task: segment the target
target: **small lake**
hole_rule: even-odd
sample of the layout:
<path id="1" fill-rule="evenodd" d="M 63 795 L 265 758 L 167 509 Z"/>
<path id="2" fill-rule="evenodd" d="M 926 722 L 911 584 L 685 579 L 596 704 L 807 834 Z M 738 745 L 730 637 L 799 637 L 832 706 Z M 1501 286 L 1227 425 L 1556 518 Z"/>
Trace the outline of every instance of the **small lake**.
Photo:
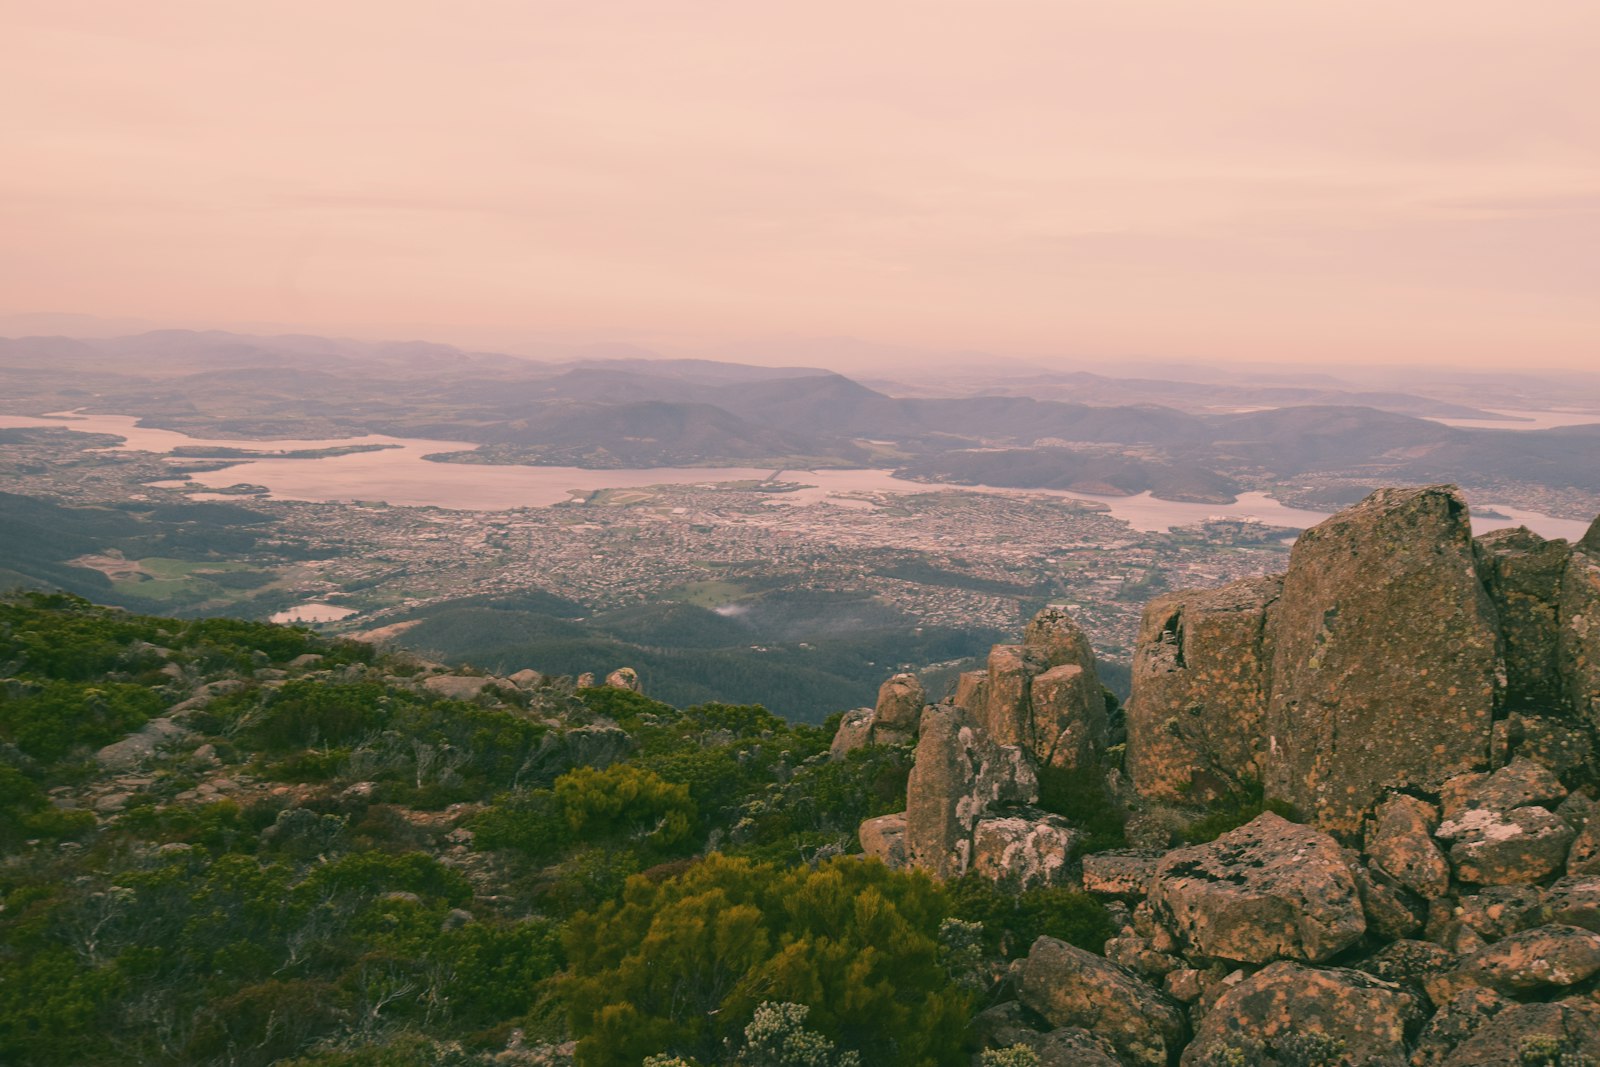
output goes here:
<path id="1" fill-rule="evenodd" d="M 1261 492 L 1242 493 L 1234 504 L 1183 503 L 1157 499 L 1147 493 L 1119 498 L 1056 490 L 929 484 L 895 478 L 890 470 L 864 469 L 777 472 L 764 468 L 653 468 L 608 470 L 430 462 L 427 454 L 470 450 L 477 446 L 465 442 L 395 438 L 381 435 L 327 440 L 249 440 L 194 437 L 173 431 L 137 426 L 137 417 L 122 415 L 72 415 L 37 417 L 0 415 L 0 427 L 51 427 L 123 437 L 118 449 L 166 454 L 181 446 L 216 446 L 256 450 L 305 450 L 368 444 L 391 446 L 380 450 L 310 459 L 269 458 L 244 460 L 219 470 L 194 473 L 188 483 L 157 483 L 168 486 L 190 485 L 199 499 L 236 499 L 227 495 L 202 492 L 247 483 L 267 487 L 271 499 L 317 502 L 379 501 L 401 506 L 431 506 L 455 510 L 492 511 L 549 506 L 595 490 L 760 481 L 771 478 L 805 485 L 798 491 L 772 495 L 773 505 L 831 502 L 860 507 L 853 494 L 955 491 L 1059 497 L 1096 504 L 1141 532 L 1161 531 L 1214 518 L 1255 518 L 1272 525 L 1304 528 L 1327 518 L 1328 512 L 1290 508 Z M 1477 510 L 1497 510 L 1508 519 L 1473 518 L 1476 532 L 1523 524 L 1544 536 L 1578 539 L 1589 525 L 1491 502 L 1475 502 Z"/>

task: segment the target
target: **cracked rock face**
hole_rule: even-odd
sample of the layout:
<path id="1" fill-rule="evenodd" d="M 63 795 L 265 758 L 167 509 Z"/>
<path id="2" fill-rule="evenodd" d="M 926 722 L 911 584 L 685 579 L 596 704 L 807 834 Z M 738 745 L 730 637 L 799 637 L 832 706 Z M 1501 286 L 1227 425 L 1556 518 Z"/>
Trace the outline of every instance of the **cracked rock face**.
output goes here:
<path id="1" fill-rule="evenodd" d="M 1487 764 L 1500 667 L 1495 611 L 1477 575 L 1467 505 L 1451 486 L 1420 489 L 1385 489 L 1306 532 L 1295 544 L 1271 625 L 1273 650 L 1265 780 L 1269 797 L 1288 801 L 1324 829 L 1352 834 L 1385 789 L 1415 786 L 1432 792 L 1451 776 Z"/>
<path id="2" fill-rule="evenodd" d="M 980 819 L 996 807 L 1031 804 L 1037 797 L 1037 780 L 1032 767 L 1020 748 L 997 744 L 963 710 L 952 705 L 931 705 L 923 711 L 915 760 L 908 781 L 906 823 L 906 851 L 911 864 L 941 879 L 961 876 L 973 862 L 973 839 Z"/>
<path id="3" fill-rule="evenodd" d="M 1270 655 L 1267 637 L 1267 615 L 1281 593 L 1282 577 L 1250 578 L 1213 590 L 1175 593 L 1152 600 L 1145 610 L 1136 646 L 1133 694 L 1127 707 L 1128 769 L 1137 790 L 1145 796 L 1174 801 L 1207 802 L 1238 790 L 1246 778 L 1260 779 Z"/>
<path id="4" fill-rule="evenodd" d="M 993 646 L 982 678 L 963 675 L 954 703 L 970 709 L 981 709 L 980 720 L 997 743 L 1022 747 L 1040 764 L 1080 769 L 1094 765 L 1105 751 L 1109 729 L 1104 696 L 1087 635 L 1063 609 L 1047 608 L 1038 613 L 1025 628 L 1023 644 Z"/>
<path id="5" fill-rule="evenodd" d="M 1570 708 L 1594 726 L 1600 727 L 1600 518 L 1570 555 L 1561 583 L 1557 660 Z"/>
<path id="6" fill-rule="evenodd" d="M 976 825 L 973 836 L 972 870 L 989 878 L 1020 890 L 1041 886 L 1061 884 L 1066 881 L 1069 861 L 1081 836 L 1065 819 L 1051 815 L 1032 817 L 1012 815 L 982 819 Z"/>
<path id="7" fill-rule="evenodd" d="M 1556 708 L 1566 703 L 1558 668 L 1558 609 L 1561 585 L 1568 561 L 1569 547 L 1563 540 L 1548 541 L 1524 528 L 1494 531 L 1477 539 L 1479 570 L 1496 610 L 1503 641 L 1507 682 L 1505 696 L 1507 706 L 1517 708 Z"/>
<path id="8" fill-rule="evenodd" d="M 1171 918 L 1173 929 L 1195 955 L 1241 963 L 1265 963 L 1281 959 L 1323 961 L 1359 940 L 1367 928 L 1362 899 L 1345 853 L 1330 836 L 1267 812 L 1250 823 L 1210 843 L 1171 851 L 1157 864 L 1150 901 Z"/>

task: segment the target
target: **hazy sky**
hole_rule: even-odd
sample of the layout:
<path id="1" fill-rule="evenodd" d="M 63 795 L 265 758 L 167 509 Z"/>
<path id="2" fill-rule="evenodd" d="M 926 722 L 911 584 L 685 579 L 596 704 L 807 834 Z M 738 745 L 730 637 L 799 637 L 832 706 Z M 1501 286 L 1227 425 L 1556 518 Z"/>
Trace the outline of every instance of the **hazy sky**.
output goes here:
<path id="1" fill-rule="evenodd" d="M 277 323 L 318 331 L 514 345 L 520 337 L 585 336 L 691 346 L 778 335 L 847 335 L 892 345 L 1044 355 L 1432 362 L 1573 367 L 1600 365 L 1600 8 L 1593 0 L 1091 0 L 625 2 L 513 0 L 0 0 L 0 312 L 72 311 L 180 324 Z"/>

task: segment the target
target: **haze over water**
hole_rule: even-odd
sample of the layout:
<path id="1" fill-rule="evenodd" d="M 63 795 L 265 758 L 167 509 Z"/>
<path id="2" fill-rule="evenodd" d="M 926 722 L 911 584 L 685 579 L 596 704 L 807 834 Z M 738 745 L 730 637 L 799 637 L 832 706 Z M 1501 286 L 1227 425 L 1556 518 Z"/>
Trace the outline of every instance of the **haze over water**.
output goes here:
<path id="1" fill-rule="evenodd" d="M 1146 492 L 1121 498 L 1047 489 L 1019 489 L 918 482 L 897 478 L 887 469 L 836 469 L 776 472 L 769 468 L 740 467 L 595 469 L 568 467 L 442 463 L 424 459 L 428 454 L 473 450 L 470 443 L 369 435 L 357 438 L 314 440 L 200 439 L 170 430 L 138 426 L 136 416 L 71 414 L 55 417 L 0 416 L 0 427 L 49 427 L 124 437 L 116 448 L 169 454 L 178 447 L 211 446 L 262 451 L 312 449 L 368 444 L 389 445 L 381 450 L 310 459 L 269 458 L 245 460 L 218 470 L 192 473 L 189 482 L 161 483 L 172 488 L 221 489 L 242 483 L 265 486 L 273 499 L 319 502 L 365 501 L 472 511 L 496 511 L 553 505 L 594 490 L 775 480 L 805 486 L 797 491 L 772 495 L 772 504 L 857 503 L 847 494 L 952 491 L 1059 497 L 1100 505 L 1138 531 L 1152 532 L 1215 518 L 1255 518 L 1272 525 L 1303 528 L 1327 518 L 1328 512 L 1291 508 L 1260 492 L 1241 493 L 1234 504 L 1194 503 L 1161 500 Z M 1581 538 L 1588 524 L 1491 502 L 1475 501 L 1476 509 L 1498 511 L 1506 518 L 1473 517 L 1476 533 L 1523 524 L 1545 537 Z M 196 498 L 216 498 L 224 495 L 198 492 Z"/>

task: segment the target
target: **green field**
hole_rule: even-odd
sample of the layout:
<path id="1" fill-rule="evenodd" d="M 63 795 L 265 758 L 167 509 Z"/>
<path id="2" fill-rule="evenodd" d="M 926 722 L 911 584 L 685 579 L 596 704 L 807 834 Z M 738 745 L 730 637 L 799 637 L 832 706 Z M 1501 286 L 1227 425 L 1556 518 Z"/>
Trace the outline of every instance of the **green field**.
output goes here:
<path id="1" fill-rule="evenodd" d="M 710 609 L 736 601 L 747 595 L 748 591 L 744 586 L 726 581 L 712 580 L 688 583 L 669 590 L 662 594 L 661 599 L 669 602 L 686 603 Z"/>

